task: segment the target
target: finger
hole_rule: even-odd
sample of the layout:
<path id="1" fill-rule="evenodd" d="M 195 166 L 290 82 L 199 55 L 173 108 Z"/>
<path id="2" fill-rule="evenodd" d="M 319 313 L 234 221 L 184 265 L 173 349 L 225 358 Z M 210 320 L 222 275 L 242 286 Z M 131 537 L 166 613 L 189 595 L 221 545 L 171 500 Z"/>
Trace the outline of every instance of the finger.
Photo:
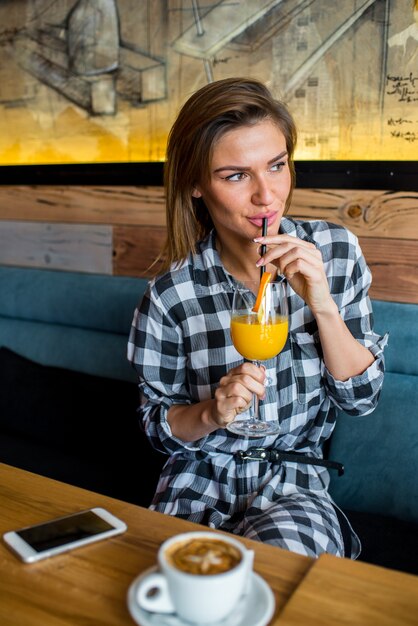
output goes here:
<path id="1" fill-rule="evenodd" d="M 264 264 L 271 263 L 276 265 L 281 273 L 285 273 L 285 268 L 299 259 L 305 260 L 309 266 L 322 272 L 324 272 L 322 256 L 320 252 L 315 248 L 303 248 L 299 246 L 287 247 L 288 246 L 282 248 L 281 245 L 279 250 L 275 249 L 269 250 L 264 257 Z"/>
<path id="2" fill-rule="evenodd" d="M 289 248 L 294 246 L 298 246 L 302 248 L 308 249 L 317 250 L 316 246 L 312 243 L 293 236 L 287 235 L 275 235 L 273 236 L 258 237 L 253 240 L 256 243 L 261 244 L 259 249 L 261 250 L 261 245 L 287 247 Z"/>
<path id="3" fill-rule="evenodd" d="M 216 420 L 219 424 L 227 424 L 235 418 L 237 414 L 243 413 L 252 403 L 252 396 L 246 399 L 241 396 L 224 396 L 221 390 L 219 389 L 215 391 L 216 409 L 218 416 Z"/>
<path id="4" fill-rule="evenodd" d="M 244 374 L 250 376 L 259 382 L 264 382 L 266 375 L 266 369 L 264 365 L 259 366 L 252 362 L 246 361 L 239 368 L 239 374 Z"/>
<path id="5" fill-rule="evenodd" d="M 252 402 L 249 402 L 246 406 L 235 409 L 235 416 L 240 415 L 247 412 L 250 408 L 252 406 Z"/>
<path id="6" fill-rule="evenodd" d="M 238 366 L 229 370 L 224 379 L 226 384 L 234 377 L 245 375 L 251 376 L 253 378 L 257 381 L 263 383 L 266 377 L 264 364 L 259 367 L 253 363 L 246 361 Z"/>
<path id="7" fill-rule="evenodd" d="M 309 251 L 302 250 L 296 249 L 291 249 L 291 250 L 282 255 L 280 259 L 280 266 L 283 268 L 299 260 L 306 262 L 308 266 L 314 270 L 318 270 L 324 273 L 324 268 L 322 258 L 323 257 Z"/>
<path id="8" fill-rule="evenodd" d="M 286 242 L 279 245 L 269 247 L 263 256 L 256 262 L 256 266 L 259 267 L 270 263 L 276 265 L 279 269 L 281 266 L 279 261 L 287 254 L 293 252 L 303 257 L 320 260 L 322 263 L 322 256 L 318 250 L 313 246 L 309 244 L 310 247 L 305 246 L 298 243 L 295 246 L 295 242 Z"/>
<path id="9" fill-rule="evenodd" d="M 243 398 L 246 404 L 251 401 L 252 395 L 255 394 L 259 396 L 265 393 L 265 389 L 264 384 L 256 381 L 251 377 L 242 377 L 233 380 L 228 386 L 224 387 L 224 394 L 226 398 L 234 397 Z"/>

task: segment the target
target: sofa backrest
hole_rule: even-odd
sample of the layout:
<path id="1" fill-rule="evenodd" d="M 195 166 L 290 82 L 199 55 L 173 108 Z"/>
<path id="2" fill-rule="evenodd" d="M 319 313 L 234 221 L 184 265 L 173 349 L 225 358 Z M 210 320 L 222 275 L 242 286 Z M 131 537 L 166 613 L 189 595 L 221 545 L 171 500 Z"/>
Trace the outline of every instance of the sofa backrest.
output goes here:
<path id="1" fill-rule="evenodd" d="M 386 372 L 393 372 L 401 374 L 411 374 L 418 377 L 418 334 L 416 327 L 418 320 L 418 305 L 404 303 L 373 300 L 373 309 L 375 324 L 375 330 L 382 335 L 387 332 L 389 333 L 389 342 L 385 352 L 385 356 Z"/>
<path id="2" fill-rule="evenodd" d="M 135 308 L 142 296 L 147 284 L 147 279 L 81 273 L 8 267 L 2 266 L 0 270 L 0 344 L 28 358 L 43 364 L 61 367 L 95 375 L 124 380 L 136 381 L 136 375 L 127 361 L 126 354 L 128 336 Z"/>
<path id="3" fill-rule="evenodd" d="M 391 302 L 373 301 L 376 332 L 383 334 L 389 331 L 389 341 L 385 351 L 386 370 L 384 383 L 377 408 L 370 415 L 355 417 L 341 413 L 331 440 L 329 451 L 329 458 L 345 463 L 345 473 L 343 477 L 332 476 L 330 490 L 332 496 L 341 508 L 389 515 L 410 521 L 418 521 L 418 334 L 416 328 L 418 320 L 418 305 Z"/>

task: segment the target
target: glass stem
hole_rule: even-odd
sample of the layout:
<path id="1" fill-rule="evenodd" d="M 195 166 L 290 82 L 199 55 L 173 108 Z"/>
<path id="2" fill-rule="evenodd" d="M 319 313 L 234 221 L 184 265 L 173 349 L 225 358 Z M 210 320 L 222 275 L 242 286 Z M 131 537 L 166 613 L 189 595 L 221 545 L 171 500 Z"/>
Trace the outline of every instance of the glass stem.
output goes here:
<path id="1" fill-rule="evenodd" d="M 254 393 L 253 396 L 253 421 L 258 420 L 260 419 L 259 412 L 259 399 L 258 395 Z M 254 361 L 254 364 L 258 367 L 260 367 L 260 362 L 258 361 Z"/>
<path id="2" fill-rule="evenodd" d="M 253 414 L 252 419 L 255 421 L 259 419 L 259 399 L 257 395 L 255 394 L 253 394 Z"/>

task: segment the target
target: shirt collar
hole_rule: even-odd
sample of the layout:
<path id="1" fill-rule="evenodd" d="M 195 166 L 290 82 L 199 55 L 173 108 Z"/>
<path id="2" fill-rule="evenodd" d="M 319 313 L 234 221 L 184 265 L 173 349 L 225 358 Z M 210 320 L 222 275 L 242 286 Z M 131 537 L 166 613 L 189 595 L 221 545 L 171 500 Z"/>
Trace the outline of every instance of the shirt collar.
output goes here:
<path id="1" fill-rule="evenodd" d="M 279 231 L 280 234 L 287 234 L 308 242 L 318 247 L 317 243 L 308 233 L 304 226 L 305 222 L 285 217 L 283 217 L 280 224 Z"/>

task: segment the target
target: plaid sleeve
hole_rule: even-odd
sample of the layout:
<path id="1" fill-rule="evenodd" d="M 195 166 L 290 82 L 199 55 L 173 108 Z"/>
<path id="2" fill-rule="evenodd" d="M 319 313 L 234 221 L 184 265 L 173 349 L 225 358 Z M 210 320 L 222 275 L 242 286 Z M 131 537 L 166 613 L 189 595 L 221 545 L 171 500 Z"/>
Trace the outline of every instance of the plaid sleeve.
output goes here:
<path id="1" fill-rule="evenodd" d="M 348 264 L 351 271 L 347 273 L 346 280 L 339 303 L 340 314 L 353 336 L 373 354 L 375 360 L 365 372 L 346 381 L 336 380 L 325 368 L 325 377 L 329 395 L 334 404 L 347 413 L 353 415 L 365 415 L 373 411 L 377 404 L 384 377 L 384 349 L 387 343 L 388 335 L 381 337 L 373 331 L 373 316 L 371 303 L 368 293 L 371 282 L 371 274 L 363 255 L 357 237 L 347 230 L 350 254 L 348 260 Z"/>
<path id="2" fill-rule="evenodd" d="M 128 343 L 128 359 L 137 371 L 141 396 L 141 404 L 139 414 L 144 430 L 154 448 L 165 453 L 172 454 L 181 449 L 197 450 L 204 444 L 202 440 L 186 443 L 173 436 L 166 414 L 173 404 L 190 404 L 191 400 L 186 388 L 186 357 L 184 353 L 184 343 L 181 332 L 181 328 L 164 308 L 153 288 L 151 283 L 140 305 L 135 312 Z"/>

